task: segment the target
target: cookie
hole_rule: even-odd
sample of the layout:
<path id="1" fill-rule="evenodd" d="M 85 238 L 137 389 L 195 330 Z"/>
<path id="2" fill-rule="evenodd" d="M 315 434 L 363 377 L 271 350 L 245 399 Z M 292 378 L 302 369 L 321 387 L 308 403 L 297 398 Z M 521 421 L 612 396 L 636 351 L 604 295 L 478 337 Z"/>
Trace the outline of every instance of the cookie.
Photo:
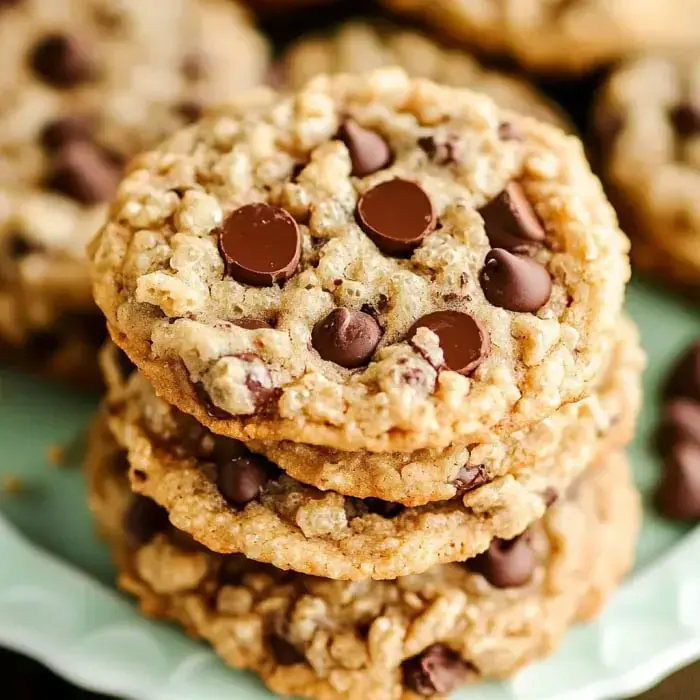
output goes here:
<path id="1" fill-rule="evenodd" d="M 107 332 L 92 300 L 84 247 L 104 221 L 108 202 L 116 190 L 124 163 L 141 149 L 152 146 L 169 133 L 192 121 L 209 101 L 223 99 L 239 89 L 254 87 L 267 70 L 267 47 L 239 5 L 227 0 L 19 0 L 0 6 L 0 238 L 0 354 L 54 374 L 85 377 Z"/>
<path id="2" fill-rule="evenodd" d="M 575 481 L 598 454 L 606 454 L 630 441 L 641 396 L 639 350 L 631 329 L 616 347 L 615 356 L 599 393 L 557 413 L 529 434 L 513 436 L 508 456 L 517 466 L 510 475 L 497 463 L 492 474 L 482 465 L 459 468 L 454 462 L 459 454 L 464 461 L 465 448 L 441 458 L 459 473 L 446 487 L 448 499 L 419 507 L 409 507 L 373 496 L 356 499 L 331 490 L 322 491 L 297 480 L 281 470 L 289 461 L 274 461 L 275 446 L 264 446 L 267 458 L 251 452 L 241 442 L 216 436 L 157 397 L 149 383 L 137 373 L 127 380 L 107 355 L 108 421 L 119 445 L 128 451 L 133 489 L 164 506 L 175 526 L 219 553 L 237 553 L 287 569 L 336 579 L 387 579 L 423 571 L 436 564 L 469 558 L 486 549 L 493 538 L 512 538 L 542 516 L 546 508 Z M 376 472 L 389 472 L 405 455 L 366 455 Z M 435 472 L 430 455 L 417 455 L 406 468 L 408 483 L 422 470 Z M 343 459 L 359 457 L 362 453 L 337 453 L 335 468 L 343 472 Z M 358 469 L 356 460 L 347 469 Z"/>
<path id="3" fill-rule="evenodd" d="M 410 700 L 419 696 L 443 696 L 464 683 L 509 676 L 527 663 L 554 650 L 572 623 L 595 614 L 631 566 L 641 507 L 623 454 L 612 453 L 522 537 L 510 542 L 495 541 L 488 553 L 468 562 L 435 567 L 422 574 L 384 582 L 352 583 L 326 580 L 285 572 L 234 555 L 220 556 L 197 547 L 181 533 L 169 527 L 163 513 L 148 500 L 130 496 L 123 455 L 105 432 L 94 432 L 87 464 L 92 509 L 113 550 L 120 571 L 119 585 L 138 599 L 144 615 L 177 621 L 190 634 L 210 642 L 229 666 L 256 671 L 274 692 L 299 697 L 334 699 Z"/>
<path id="4" fill-rule="evenodd" d="M 634 261 L 639 268 L 681 285 L 695 286 L 700 282 L 700 209 L 697 194 L 700 183 L 700 52 L 690 54 L 646 55 L 622 64 L 612 74 L 598 96 L 594 117 L 594 124 L 601 167 L 622 221 L 633 240 Z"/>
<path id="5" fill-rule="evenodd" d="M 501 110 L 488 97 L 410 77 L 397 68 L 360 76 L 321 77 L 295 95 L 257 94 L 236 100 L 132 162 L 104 226 L 90 247 L 94 294 L 107 317 L 110 333 L 166 400 L 221 434 L 240 439 L 285 439 L 349 450 L 406 451 L 461 442 L 479 444 L 540 421 L 560 407 L 589 393 L 610 349 L 628 275 L 628 242 L 583 155 L 580 142 L 547 125 Z"/>
<path id="6" fill-rule="evenodd" d="M 388 8 L 425 21 L 447 34 L 480 50 L 499 56 L 510 56 L 529 69 L 549 74 L 583 73 L 624 56 L 647 49 L 697 45 L 700 40 L 700 27 L 694 20 L 700 11 L 700 0 L 672 0 L 663 4 L 652 2 L 643 7 L 635 0 L 534 0 L 527 2 L 516 0 L 382 0 Z"/>
<path id="7" fill-rule="evenodd" d="M 467 87 L 490 96 L 502 107 L 557 125 L 567 131 L 573 131 L 571 124 L 560 108 L 524 78 L 487 68 L 468 52 L 446 46 L 417 31 L 379 22 L 350 21 L 344 24 L 331 34 L 303 37 L 295 42 L 284 54 L 278 66 L 279 77 L 283 84 L 293 89 L 299 89 L 310 79 L 321 73 L 360 73 L 390 66 L 401 66 L 410 75 L 457 87 Z"/>

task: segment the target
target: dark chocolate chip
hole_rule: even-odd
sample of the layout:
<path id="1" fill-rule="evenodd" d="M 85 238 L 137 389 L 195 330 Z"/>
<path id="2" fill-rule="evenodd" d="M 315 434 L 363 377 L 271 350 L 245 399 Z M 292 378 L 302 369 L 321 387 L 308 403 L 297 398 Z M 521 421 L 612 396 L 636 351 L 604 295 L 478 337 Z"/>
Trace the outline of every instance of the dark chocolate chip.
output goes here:
<path id="1" fill-rule="evenodd" d="M 504 249 L 494 248 L 487 255 L 480 276 L 480 281 L 485 297 L 492 305 L 512 311 L 535 313 L 547 303 L 551 295 L 552 283 L 549 273 L 543 265 L 528 257 L 511 253 Z"/>
<path id="2" fill-rule="evenodd" d="M 256 455 L 250 455 L 238 458 L 226 464 L 218 464 L 217 469 L 217 485 L 220 491 L 229 504 L 241 508 L 257 498 L 261 493 L 268 480 L 265 459 Z"/>
<path id="3" fill-rule="evenodd" d="M 315 324 L 312 333 L 312 344 L 322 358 L 346 368 L 356 368 L 368 363 L 372 356 L 380 340 L 382 333 L 377 321 L 370 315 L 361 311 L 353 311 L 343 308 L 336 308 L 323 319 Z"/>
<path id="4" fill-rule="evenodd" d="M 501 248 L 512 251 L 519 250 L 527 251 L 542 244 L 545 238 L 545 231 L 528 199 L 521 185 L 516 182 L 512 182 L 498 196 L 481 209 L 480 213 L 484 220 L 487 235 L 493 248 Z"/>
<path id="5" fill-rule="evenodd" d="M 681 103 L 672 109 L 670 115 L 673 125 L 680 135 L 687 138 L 700 134 L 700 109 L 691 103 Z"/>
<path id="6" fill-rule="evenodd" d="M 516 127 L 510 122 L 504 122 L 499 125 L 498 135 L 501 140 L 506 141 L 513 140 L 518 141 L 522 140 L 522 136 Z"/>
<path id="7" fill-rule="evenodd" d="M 491 478 L 483 465 L 471 467 L 464 466 L 460 468 L 453 482 L 456 488 L 457 495 L 462 495 L 490 482 Z"/>
<path id="8" fill-rule="evenodd" d="M 338 136 L 348 149 L 352 166 L 352 175 L 359 177 L 364 177 L 374 173 L 388 166 L 392 159 L 391 149 L 385 139 L 376 132 L 362 127 L 351 119 L 346 119 L 341 125 Z"/>
<path id="9" fill-rule="evenodd" d="M 30 58 L 30 63 L 37 76 L 47 83 L 57 88 L 64 88 L 76 86 L 92 78 L 92 67 L 87 49 L 80 39 L 72 35 L 55 33 L 45 37 L 34 46 Z"/>
<path id="10" fill-rule="evenodd" d="M 270 324 L 263 320 L 252 318 L 241 318 L 233 321 L 234 325 L 249 330 L 270 329 L 274 328 Z"/>
<path id="11" fill-rule="evenodd" d="M 388 519 L 392 519 L 396 517 L 405 510 L 404 506 L 400 504 L 387 501 L 376 498 L 367 498 L 362 500 L 369 511 L 370 512 L 376 514 Z"/>
<path id="12" fill-rule="evenodd" d="M 435 227 L 436 219 L 432 203 L 426 192 L 417 183 L 397 178 L 382 183 L 361 195 L 357 205 L 357 215 L 360 226 L 383 252 L 392 255 L 410 254 Z"/>
<path id="13" fill-rule="evenodd" d="M 695 521 L 700 520 L 700 446 L 697 442 L 686 440 L 680 440 L 670 447 L 664 466 L 662 478 L 656 494 L 656 502 L 661 513 L 670 518 L 685 521 Z"/>
<path id="14" fill-rule="evenodd" d="M 530 544 L 528 534 L 524 534 L 511 540 L 493 539 L 487 551 L 465 562 L 466 567 L 473 572 L 481 574 L 491 585 L 497 588 L 509 588 L 525 586 L 532 578 L 536 564 L 535 557 Z"/>
<path id="15" fill-rule="evenodd" d="M 202 117 L 204 110 L 203 105 L 193 100 L 188 100 L 182 102 L 175 106 L 175 109 L 178 115 L 187 123 L 192 123 L 198 120 Z"/>
<path id="16" fill-rule="evenodd" d="M 201 52 L 191 52 L 186 55 L 183 60 L 181 66 L 181 70 L 186 79 L 192 82 L 198 81 L 204 78 L 208 71 L 206 58 Z"/>
<path id="17" fill-rule="evenodd" d="M 456 136 L 449 134 L 441 137 L 434 135 L 426 137 L 420 138 L 418 142 L 419 147 L 427 154 L 431 161 L 439 165 L 449 165 L 458 163 L 460 160 L 460 154 L 461 142 Z"/>
<path id="18" fill-rule="evenodd" d="M 92 133 L 92 126 L 90 118 L 85 115 L 79 115 L 77 114 L 64 117 L 53 121 L 46 124 L 41 132 L 40 139 L 42 145 L 47 151 L 52 152 L 60 149 L 70 143 L 76 141 L 90 141 Z"/>
<path id="19" fill-rule="evenodd" d="M 421 696 L 428 697 L 438 694 L 449 694 L 465 681 L 468 673 L 474 671 L 473 667 L 462 659 L 458 654 L 444 644 L 437 643 L 432 645 L 419 654 L 403 662 L 402 667 L 403 685 L 411 691 Z"/>
<path id="20" fill-rule="evenodd" d="M 272 651 L 275 660 L 281 666 L 290 666 L 305 662 L 305 656 L 290 642 L 281 636 L 274 634 L 268 638 L 268 642 Z"/>
<path id="21" fill-rule="evenodd" d="M 408 334 L 408 339 L 413 338 L 419 328 L 426 327 L 438 336 L 440 346 L 443 352 L 445 365 L 447 369 L 466 375 L 470 374 L 481 364 L 488 354 L 490 345 L 488 333 L 479 321 L 468 314 L 462 312 L 450 310 L 444 310 L 425 315 L 414 323 Z"/>
<path id="22" fill-rule="evenodd" d="M 287 279 L 295 273 L 299 263 L 301 248 L 301 239 L 298 227 L 291 215 L 282 208 L 264 203 L 257 203 L 244 206 L 234 211 L 228 216 L 220 230 L 219 239 L 221 252 L 227 263 L 229 274 L 239 282 L 256 286 L 269 286 Z"/>
<path id="23" fill-rule="evenodd" d="M 124 515 L 123 524 L 126 532 L 133 544 L 138 545 L 146 544 L 157 534 L 164 531 L 169 524 L 167 511 L 149 498 L 138 494 L 133 494 Z"/>
<path id="24" fill-rule="evenodd" d="M 690 346 L 680 357 L 675 364 L 666 383 L 665 391 L 665 395 L 670 398 L 677 397 L 682 397 L 700 401 L 700 341 L 695 341 Z"/>
<path id="25" fill-rule="evenodd" d="M 679 398 L 670 400 L 665 407 L 659 429 L 659 445 L 662 453 L 671 448 L 675 443 L 686 440 L 700 444 L 700 403 L 691 399 Z"/>
<path id="26" fill-rule="evenodd" d="M 59 192 L 84 205 L 91 205 L 109 201 L 116 191 L 120 180 L 120 171 L 109 158 L 93 145 L 87 142 L 75 141 L 68 144 L 60 150 L 54 162 L 52 171 L 47 182 L 48 189 Z"/>

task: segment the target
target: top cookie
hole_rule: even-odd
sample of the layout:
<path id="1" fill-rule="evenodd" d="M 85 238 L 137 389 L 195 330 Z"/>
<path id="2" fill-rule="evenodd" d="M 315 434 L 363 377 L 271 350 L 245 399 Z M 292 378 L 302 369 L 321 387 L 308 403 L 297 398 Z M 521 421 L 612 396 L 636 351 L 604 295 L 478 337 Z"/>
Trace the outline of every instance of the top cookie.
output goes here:
<path id="1" fill-rule="evenodd" d="M 627 241 L 583 155 L 580 142 L 551 127 L 500 109 L 486 96 L 414 79 L 397 69 L 360 76 L 321 77 L 295 95 L 256 94 L 238 99 L 134 161 L 121 185 L 107 222 L 90 247 L 95 292 L 114 339 L 144 372 L 164 398 L 219 433 L 243 439 L 286 439 L 353 450 L 397 451 L 444 446 L 457 438 L 478 444 L 496 433 L 535 423 L 562 405 L 587 393 L 610 348 L 628 274 Z"/>
<path id="2" fill-rule="evenodd" d="M 511 55 L 530 69 L 551 73 L 584 72 L 620 57 L 643 49 L 697 44 L 700 39 L 700 25 L 696 20 L 700 12 L 700 0 L 671 0 L 662 3 L 654 0 L 454 0 L 382 0 L 391 9 L 424 19 L 454 37 L 467 41 L 477 48 L 501 55 Z"/>
<path id="3" fill-rule="evenodd" d="M 296 89 L 302 88 L 307 81 L 320 73 L 360 73 L 392 66 L 404 68 L 409 75 L 457 87 L 466 87 L 486 94 L 503 107 L 557 125 L 567 131 L 573 130 L 568 120 L 559 107 L 525 79 L 508 73 L 487 68 L 468 52 L 446 46 L 419 32 L 382 22 L 355 21 L 346 23 L 333 33 L 300 38 L 286 51 L 279 64 L 280 78 L 284 85 Z"/>
<path id="4" fill-rule="evenodd" d="M 94 309 L 84 251 L 86 243 L 104 221 L 106 204 L 116 189 L 125 160 L 196 118 L 207 103 L 231 96 L 236 91 L 256 85 L 267 69 L 267 47 L 240 6 L 226 0 L 16 0 L 0 2 L 0 254 L 0 338 L 14 345 L 26 345 L 35 335 L 60 326 L 79 330 L 73 320 Z M 96 312 L 82 325 L 94 327 L 101 325 Z"/>
<path id="5" fill-rule="evenodd" d="M 698 285 L 700 281 L 700 102 L 700 50 L 694 53 L 644 56 L 621 65 L 612 75 L 602 90 L 596 107 L 595 122 L 600 148 L 601 163 L 613 197 L 626 227 L 635 238 L 635 259 L 642 267 L 663 271 L 676 282 Z"/>

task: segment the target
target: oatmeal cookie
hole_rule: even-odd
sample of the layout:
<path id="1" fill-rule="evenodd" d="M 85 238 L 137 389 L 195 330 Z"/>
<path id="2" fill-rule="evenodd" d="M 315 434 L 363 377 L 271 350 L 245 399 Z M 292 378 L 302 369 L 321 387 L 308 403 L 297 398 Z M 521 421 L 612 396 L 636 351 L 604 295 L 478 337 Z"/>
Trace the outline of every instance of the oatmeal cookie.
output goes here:
<path id="1" fill-rule="evenodd" d="M 376 498 L 408 506 L 420 506 L 429 502 L 449 500 L 503 475 L 536 469 L 537 473 L 551 475 L 552 468 L 562 475 L 577 473 L 592 459 L 601 437 L 610 433 L 622 444 L 631 438 L 641 400 L 640 376 L 644 363 L 637 330 L 628 318 L 623 318 L 619 325 L 613 350 L 591 396 L 561 408 L 548 419 L 525 431 L 517 431 L 499 441 L 476 446 L 454 445 L 442 450 L 422 450 L 412 453 L 386 453 L 346 452 L 285 441 L 252 441 L 247 444 L 250 449 L 268 458 L 294 479 L 321 489 L 359 498 Z M 124 363 L 125 356 L 110 343 L 103 352 L 102 361 L 108 387 L 117 395 L 132 369 Z"/>
<path id="2" fill-rule="evenodd" d="M 446 489 L 453 498 L 410 509 L 398 503 L 373 497 L 356 498 L 306 485 L 279 469 L 280 465 L 248 450 L 242 443 L 216 435 L 156 397 L 150 384 L 140 375 L 117 379 L 114 366 L 108 374 L 109 396 L 106 406 L 107 419 L 119 445 L 127 450 L 133 491 L 146 495 L 165 507 L 173 524 L 215 552 L 236 553 L 286 569 L 337 579 L 387 579 L 423 571 L 436 564 L 469 558 L 486 549 L 494 538 L 513 538 L 545 513 L 547 506 L 560 497 L 598 455 L 617 449 L 631 438 L 640 397 L 638 364 L 633 370 L 622 364 L 626 355 L 637 357 L 639 352 L 633 338 L 630 346 L 620 343 L 603 392 L 553 417 L 527 436 L 513 436 L 512 453 L 521 461 L 513 474 L 492 475 L 483 466 L 465 467 Z M 405 472 L 410 479 L 409 470 L 431 469 L 429 456 L 419 454 Z M 343 470 L 343 457 L 356 458 L 360 453 L 339 453 L 336 468 Z M 376 461 L 386 457 L 400 463 L 401 455 L 373 455 Z M 390 471 L 386 464 L 377 464 L 374 471 Z M 442 459 L 454 464 L 455 454 Z"/>
<path id="3" fill-rule="evenodd" d="M 167 401 L 219 433 L 239 439 L 284 439 L 351 450 L 406 451 L 461 442 L 476 444 L 541 421 L 561 406 L 587 395 L 610 350 L 628 276 L 628 244 L 577 140 L 548 125 L 500 109 L 487 96 L 411 78 L 398 68 L 357 76 L 320 77 L 296 94 L 255 93 L 236 100 L 132 162 L 112 205 L 109 220 L 90 246 L 94 293 L 108 320 L 110 333 Z"/>
<path id="4" fill-rule="evenodd" d="M 646 49 L 658 49 L 663 47 L 696 46 L 700 40 L 700 25 L 695 19 L 700 15 L 700 0 L 673 0 L 663 3 L 656 0 L 444 0 L 383 0 L 384 4 L 397 12 L 425 20 L 447 34 L 480 50 L 501 56 L 511 56 L 529 69 L 551 74 L 582 73 L 621 57 Z"/>
<path id="5" fill-rule="evenodd" d="M 601 167 L 623 224 L 633 240 L 634 260 L 638 267 L 681 285 L 700 285 L 700 128 L 700 51 L 690 54 L 647 55 L 620 65 L 602 89 L 595 109 L 594 124 Z"/>
<path id="6" fill-rule="evenodd" d="M 104 221 L 108 201 L 115 193 L 124 164 L 131 156 L 196 118 L 206 103 L 256 85 L 267 69 L 267 47 L 242 9 L 230 0 L 20 0 L 0 3 L 0 299 L 0 353 L 55 374 L 86 375 L 107 332 L 92 299 L 84 247 Z"/>
<path id="7" fill-rule="evenodd" d="M 105 433 L 94 433 L 88 461 L 91 506 L 118 562 L 120 587 L 137 597 L 144 615 L 177 621 L 192 635 L 206 639 L 230 666 L 256 671 L 275 693 L 326 700 L 411 700 L 425 695 L 441 697 L 464 683 L 510 676 L 523 665 L 554 650 L 572 622 L 594 615 L 632 564 L 641 508 L 624 455 L 613 452 L 523 536 L 511 541 L 495 541 L 487 553 L 465 563 L 437 566 L 422 574 L 389 581 L 339 582 L 287 572 L 234 555 L 220 556 L 200 548 L 168 524 L 163 512 L 152 502 L 129 493 L 124 456 Z"/>
<path id="8" fill-rule="evenodd" d="M 417 31 L 379 22 L 353 21 L 344 24 L 333 33 L 300 38 L 286 51 L 277 67 L 282 84 L 298 90 L 311 78 L 321 73 L 360 73 L 395 65 L 404 68 L 409 75 L 429 79 L 442 84 L 468 88 L 487 94 L 502 107 L 557 125 L 567 131 L 573 131 L 573 127 L 561 109 L 524 78 L 504 72 L 488 69 L 469 53 L 461 49 L 448 47 Z"/>

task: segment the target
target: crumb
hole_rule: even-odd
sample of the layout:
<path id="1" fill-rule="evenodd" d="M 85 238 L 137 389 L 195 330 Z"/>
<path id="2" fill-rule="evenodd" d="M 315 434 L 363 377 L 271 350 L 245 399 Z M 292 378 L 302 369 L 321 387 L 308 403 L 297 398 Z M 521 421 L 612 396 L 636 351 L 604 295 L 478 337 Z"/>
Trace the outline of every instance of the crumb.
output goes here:
<path id="1" fill-rule="evenodd" d="M 64 447 L 55 444 L 47 446 L 46 451 L 46 457 L 50 465 L 54 467 L 62 467 L 66 465 L 66 451 Z"/>
<path id="2" fill-rule="evenodd" d="M 9 495 L 15 495 L 21 493 L 25 487 L 23 482 L 19 476 L 13 474 L 9 474 L 2 477 L 0 481 L 0 490 Z"/>

